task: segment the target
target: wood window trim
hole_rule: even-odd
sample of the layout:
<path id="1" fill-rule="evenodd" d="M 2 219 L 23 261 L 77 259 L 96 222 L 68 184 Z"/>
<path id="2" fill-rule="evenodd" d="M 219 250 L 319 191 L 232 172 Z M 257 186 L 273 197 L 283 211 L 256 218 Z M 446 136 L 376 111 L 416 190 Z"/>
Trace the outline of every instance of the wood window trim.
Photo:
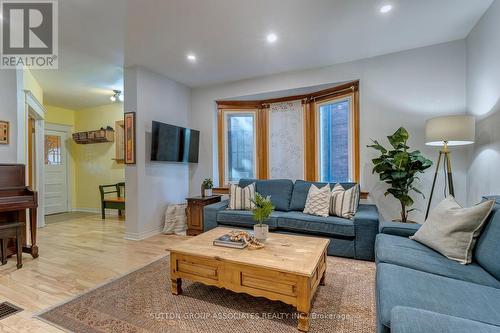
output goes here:
<path id="1" fill-rule="evenodd" d="M 360 177 L 360 171 L 359 122 L 359 96 L 358 89 L 350 92 L 343 92 L 340 94 L 331 95 L 327 97 L 323 97 L 309 102 L 309 128 L 306 128 L 309 132 L 306 138 L 306 146 L 309 151 L 306 167 L 308 171 L 306 175 L 310 177 L 305 180 L 316 181 L 320 180 L 319 160 L 318 151 L 319 142 L 317 130 L 319 118 L 319 106 L 322 104 L 339 99 L 346 98 L 350 98 L 352 110 L 351 113 L 352 121 L 350 130 L 352 131 L 352 151 L 351 162 L 353 166 L 352 173 L 352 177 L 353 181 L 359 183 Z"/>
<path id="2" fill-rule="evenodd" d="M 226 188 L 228 184 L 225 178 L 225 145 L 226 147 L 225 139 L 226 135 L 225 122 L 225 113 L 236 113 L 238 112 L 245 113 L 255 113 L 256 143 L 256 150 L 255 154 L 256 158 L 256 163 L 255 167 L 256 173 L 256 178 L 261 179 L 268 179 L 268 113 L 262 107 L 255 108 L 255 104 L 247 104 L 236 104 L 231 107 L 227 106 L 218 109 L 218 163 L 219 187 Z"/>
<path id="3" fill-rule="evenodd" d="M 318 142 L 317 133 L 317 104 L 327 100 L 350 96 L 352 100 L 353 162 L 353 181 L 359 183 L 360 177 L 359 119 L 359 79 L 333 87 L 308 94 L 297 95 L 264 100 L 242 101 L 230 101 L 224 100 L 216 101 L 218 110 L 218 153 L 219 187 L 224 189 L 227 185 L 224 178 L 225 163 L 224 158 L 224 110 L 248 112 L 250 110 L 257 110 L 257 167 L 257 178 L 266 180 L 269 176 L 268 163 L 269 159 L 268 152 L 269 104 L 297 100 L 301 100 L 304 107 L 304 179 L 310 181 L 319 181 L 319 161 L 317 149 Z"/>
<path id="4" fill-rule="evenodd" d="M 342 88 L 335 91 L 330 89 L 327 93 L 318 92 L 306 102 L 305 111 L 305 161 L 306 165 L 305 174 L 305 180 L 312 181 L 319 181 L 319 174 L 318 137 L 317 135 L 318 121 L 317 115 L 318 111 L 318 105 L 327 101 L 341 98 L 350 97 L 352 102 L 352 123 L 353 141 L 352 145 L 353 153 L 352 159 L 353 167 L 353 181 L 359 183 L 360 177 L 360 163 L 359 130 L 359 81 L 355 81 L 349 86 L 344 85 L 338 87 Z"/>

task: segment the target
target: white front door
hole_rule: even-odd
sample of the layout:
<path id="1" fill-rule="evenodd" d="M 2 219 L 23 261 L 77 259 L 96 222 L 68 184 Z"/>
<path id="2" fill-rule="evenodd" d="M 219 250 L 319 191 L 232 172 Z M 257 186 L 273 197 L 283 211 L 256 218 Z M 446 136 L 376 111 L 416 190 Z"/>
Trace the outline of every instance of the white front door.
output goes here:
<path id="1" fill-rule="evenodd" d="M 66 132 L 46 129 L 45 132 L 45 163 L 44 167 L 45 177 L 45 213 L 46 215 L 64 212 L 68 212 L 68 168 L 66 143 L 68 136 Z"/>

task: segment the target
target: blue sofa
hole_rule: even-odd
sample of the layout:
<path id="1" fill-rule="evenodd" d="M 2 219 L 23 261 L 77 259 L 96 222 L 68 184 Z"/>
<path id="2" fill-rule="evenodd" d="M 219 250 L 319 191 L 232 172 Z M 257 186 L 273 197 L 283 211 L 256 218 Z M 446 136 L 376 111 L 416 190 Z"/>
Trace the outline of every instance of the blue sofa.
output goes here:
<path id="1" fill-rule="evenodd" d="M 356 214 L 352 220 L 333 216 L 325 217 L 314 216 L 302 213 L 311 184 L 318 186 L 323 186 L 327 183 L 310 182 L 299 180 L 294 182 L 287 179 L 259 180 L 250 179 L 240 179 L 239 186 L 247 186 L 255 181 L 256 191 L 265 196 L 270 196 L 275 209 L 271 216 L 265 223 L 269 225 L 271 231 L 328 237 L 330 241 L 327 254 L 366 260 L 374 260 L 374 244 L 378 228 L 379 215 L 375 205 L 360 205 Z M 254 223 L 251 211 L 243 211 L 227 210 L 228 200 L 204 207 L 204 231 L 210 230 L 220 225 L 244 228 L 253 228 Z M 351 188 L 355 183 L 341 183 L 346 188 Z"/>
<path id="2" fill-rule="evenodd" d="M 479 238 L 474 250 L 473 263 L 466 265 L 450 260 L 429 248 L 407 237 L 415 233 L 420 225 L 385 222 L 380 223 L 380 232 L 376 238 L 375 251 L 377 268 L 376 277 L 377 333 L 396 333 L 471 332 L 500 332 L 500 196 L 492 196 L 484 199 L 494 199 L 496 203 Z"/>

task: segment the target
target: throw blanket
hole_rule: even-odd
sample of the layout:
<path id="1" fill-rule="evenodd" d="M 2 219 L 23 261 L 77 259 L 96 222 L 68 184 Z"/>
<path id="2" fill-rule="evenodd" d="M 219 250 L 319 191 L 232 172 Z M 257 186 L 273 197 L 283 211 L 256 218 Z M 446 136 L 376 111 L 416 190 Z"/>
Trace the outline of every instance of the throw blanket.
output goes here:
<path id="1" fill-rule="evenodd" d="M 176 205 L 169 205 L 166 210 L 165 217 L 165 223 L 163 231 L 164 234 L 171 234 L 184 235 L 186 234 L 187 224 L 186 210 L 187 204 L 178 204 Z"/>

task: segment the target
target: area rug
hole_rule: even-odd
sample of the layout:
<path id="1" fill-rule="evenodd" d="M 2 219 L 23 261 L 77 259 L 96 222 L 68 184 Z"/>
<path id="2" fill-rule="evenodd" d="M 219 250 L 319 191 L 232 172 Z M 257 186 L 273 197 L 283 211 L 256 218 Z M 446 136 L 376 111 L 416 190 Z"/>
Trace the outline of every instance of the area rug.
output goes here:
<path id="1" fill-rule="evenodd" d="M 38 318 L 64 330 L 76 332 L 199 332 L 258 332 L 275 333 L 297 332 L 297 322 L 295 309 L 283 303 L 254 297 L 183 280 L 183 293 L 177 297 L 170 293 L 169 264 L 169 257 L 167 256 L 144 267 L 44 312 L 38 315 Z M 374 289 L 375 267 L 374 263 L 334 257 L 328 257 L 328 264 L 325 286 L 320 286 L 313 301 L 311 317 L 310 332 L 340 332 L 344 333 L 367 332 L 375 332 L 375 316 Z"/>

